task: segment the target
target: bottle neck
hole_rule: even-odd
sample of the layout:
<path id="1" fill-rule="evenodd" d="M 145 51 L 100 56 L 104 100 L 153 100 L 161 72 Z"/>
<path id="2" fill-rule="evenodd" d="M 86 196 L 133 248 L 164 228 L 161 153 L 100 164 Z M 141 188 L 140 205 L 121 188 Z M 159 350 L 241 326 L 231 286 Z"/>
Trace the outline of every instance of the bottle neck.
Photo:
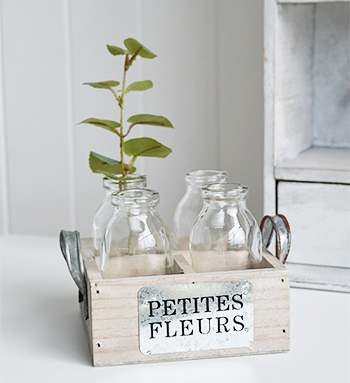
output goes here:
<path id="1" fill-rule="evenodd" d="M 106 192 L 106 196 L 108 197 L 114 192 L 131 189 L 145 189 L 147 184 L 147 181 L 146 176 L 142 175 L 132 175 L 125 179 L 110 179 L 106 177 L 103 178 L 103 187 L 105 188 Z"/>
<path id="2" fill-rule="evenodd" d="M 109 189 L 105 189 L 105 195 L 107 199 L 111 198 L 111 196 L 114 191 Z"/>
<path id="3" fill-rule="evenodd" d="M 223 183 L 227 182 L 228 177 L 227 172 L 223 171 L 211 170 L 197 170 L 199 171 L 194 171 L 186 174 L 185 179 L 187 189 L 193 191 L 197 190 L 201 190 L 202 188 L 214 183 Z"/>
<path id="4" fill-rule="evenodd" d="M 122 211 L 128 212 L 134 215 L 142 212 L 153 211 L 159 203 L 159 193 L 153 190 L 147 189 L 130 189 L 112 193 L 111 200 L 112 204 Z"/>
<path id="5" fill-rule="evenodd" d="M 115 211 L 119 214 L 124 214 L 130 216 L 138 216 L 142 214 L 143 215 L 154 215 L 157 211 L 155 207 L 153 206 L 147 206 L 143 205 L 145 206 L 121 206 L 119 207 L 115 206 Z"/>
<path id="6" fill-rule="evenodd" d="M 203 186 L 198 186 L 200 185 L 189 183 L 187 183 L 186 186 L 186 192 L 194 193 L 198 193 L 200 196 L 201 192 Z"/>
<path id="7" fill-rule="evenodd" d="M 223 209 L 227 207 L 228 208 L 233 207 L 237 209 L 245 209 L 247 208 L 247 204 L 246 199 L 205 199 L 207 198 L 203 199 L 204 203 L 210 207 Z"/>

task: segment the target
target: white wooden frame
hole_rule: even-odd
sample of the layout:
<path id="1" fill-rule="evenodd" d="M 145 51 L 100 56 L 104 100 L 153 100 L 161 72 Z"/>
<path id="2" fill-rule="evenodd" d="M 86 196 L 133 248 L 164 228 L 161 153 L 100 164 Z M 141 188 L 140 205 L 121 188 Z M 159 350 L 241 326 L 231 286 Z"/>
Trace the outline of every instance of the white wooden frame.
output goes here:
<path id="1" fill-rule="evenodd" d="M 347 7 L 348 0 L 334 2 L 329 1 L 321 7 L 316 3 L 326 3 L 326 1 L 308 0 L 265 0 L 264 20 L 265 26 L 264 46 L 265 50 L 264 75 L 265 118 L 264 165 L 264 214 L 286 214 L 280 205 L 278 183 L 283 182 L 288 187 L 300 181 L 304 189 L 315 183 L 323 189 L 334 183 L 334 190 L 342 189 L 344 201 L 334 201 L 344 228 L 341 234 L 347 241 L 341 250 L 350 256 L 349 238 L 350 234 L 350 219 L 346 218 L 350 208 L 350 182 L 349 125 L 349 106 L 342 111 L 343 119 L 338 127 L 331 126 L 337 136 L 334 140 L 334 147 L 327 131 L 321 140 L 314 139 L 312 131 L 315 117 L 326 119 L 322 114 L 323 108 L 320 114 L 314 105 L 315 91 L 312 87 L 312 82 L 317 74 L 317 62 L 312 62 L 313 67 L 309 70 L 310 66 L 306 59 L 293 62 L 292 43 L 298 44 L 301 49 L 318 49 L 318 54 L 325 55 L 327 65 L 328 46 L 322 47 L 321 36 L 310 38 L 311 34 L 315 34 L 315 24 L 311 25 L 311 16 L 315 17 L 315 9 L 322 10 L 335 6 L 344 17 L 350 12 L 340 12 Z M 319 264 L 300 261 L 300 254 L 293 254 L 293 243 L 300 240 L 300 235 L 293 236 L 293 231 L 297 233 L 302 222 L 291 222 L 292 244 L 289 266 L 291 273 L 291 286 L 328 290 L 350 292 L 350 271 L 348 261 L 331 266 L 321 256 Z M 333 83 L 325 84 L 329 87 L 324 93 L 320 85 L 316 91 L 323 95 L 338 89 L 337 79 L 333 76 Z M 340 59 L 335 61 L 334 65 L 341 65 L 336 62 L 348 63 L 349 57 L 348 44 L 344 44 Z M 348 81 L 344 81 L 340 91 L 346 91 L 349 87 Z M 293 23 L 289 23 L 288 14 L 294 13 Z M 305 233 L 306 238 L 313 229 L 312 225 Z M 294 137 L 287 137 L 292 129 Z M 338 105 L 333 104 L 335 115 Z M 310 206 L 314 195 L 310 194 Z M 298 76 L 293 70 L 294 64 L 294 70 L 298 69 Z M 291 97 L 292 101 L 287 99 L 286 95 Z M 338 256 L 335 248 L 334 257 Z M 293 263 L 293 257 L 298 260 Z M 326 221 L 331 217 L 325 216 Z M 340 68 L 336 67 L 335 72 Z M 318 249 L 321 253 L 323 249 Z"/>

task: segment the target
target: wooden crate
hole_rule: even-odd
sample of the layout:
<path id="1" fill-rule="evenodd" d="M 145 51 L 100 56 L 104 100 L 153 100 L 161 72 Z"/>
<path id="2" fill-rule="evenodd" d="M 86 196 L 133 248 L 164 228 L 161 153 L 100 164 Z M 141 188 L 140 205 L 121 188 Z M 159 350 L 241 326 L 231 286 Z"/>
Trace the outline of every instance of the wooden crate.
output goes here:
<path id="1" fill-rule="evenodd" d="M 87 289 L 87 303 L 80 297 L 81 310 L 89 341 L 94 366 L 102 366 L 219 357 L 271 353 L 288 351 L 290 347 L 290 325 L 289 276 L 287 268 L 264 248 L 263 261 L 258 269 L 196 274 L 187 261 L 186 256 L 179 253 L 175 255 L 176 274 L 163 276 L 114 279 L 102 279 L 99 269 L 99 259 L 94 257 L 91 246 L 91 240 L 83 239 L 81 244 Z M 243 305 L 234 306 L 224 302 L 219 314 L 213 307 L 211 315 L 213 316 L 212 327 L 211 340 L 199 349 L 196 345 L 196 340 L 191 338 L 191 312 L 182 320 L 183 332 L 177 336 L 187 336 L 187 349 L 192 351 L 171 352 L 173 343 L 178 341 L 173 330 L 171 334 L 159 335 L 164 329 L 168 317 L 164 315 L 164 326 L 157 325 L 153 335 L 162 336 L 161 342 L 167 341 L 170 347 L 164 352 L 146 352 L 141 343 L 145 341 L 140 338 L 140 292 L 149 288 L 174 290 L 173 298 L 177 299 L 178 289 L 189 291 L 196 286 L 209 286 L 210 282 L 216 286 L 227 282 L 239 287 L 242 282 L 251 287 L 251 300 L 250 304 L 253 309 L 252 324 L 250 336 L 250 344 L 242 347 L 233 328 L 228 325 L 223 327 L 218 315 L 229 315 L 229 311 L 235 309 L 239 315 Z M 227 338 L 223 348 L 215 342 L 223 335 Z M 84 303 L 88 308 L 88 319 L 84 314 Z M 242 314 L 240 320 L 244 322 L 245 318 Z M 238 327 L 237 334 L 244 326 Z M 218 324 L 215 330 L 214 320 Z M 203 338 L 210 335 L 201 335 Z M 186 319 L 187 325 L 183 325 Z"/>
<path id="2" fill-rule="evenodd" d="M 285 214 L 293 228 L 293 258 L 288 264 L 292 286 L 338 291 L 350 292 L 350 133 L 350 23 L 349 19 L 350 9 L 349 0 L 340 1 L 326 0 L 265 0 L 265 66 L 265 120 L 264 209 L 267 214 Z"/>

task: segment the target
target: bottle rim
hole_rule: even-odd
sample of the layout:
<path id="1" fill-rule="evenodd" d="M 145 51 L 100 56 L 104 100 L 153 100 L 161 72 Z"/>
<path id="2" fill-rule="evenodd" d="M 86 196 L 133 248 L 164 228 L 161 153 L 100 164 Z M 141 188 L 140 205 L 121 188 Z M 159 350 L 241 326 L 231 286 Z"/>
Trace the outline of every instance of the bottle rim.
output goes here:
<path id="1" fill-rule="evenodd" d="M 143 187 L 145 188 L 147 184 L 147 179 L 145 175 L 134 174 L 130 174 L 127 178 L 118 178 L 114 179 L 106 177 L 103 177 L 103 188 L 107 189 L 108 190 L 113 190 L 118 191 L 122 185 L 123 189 L 130 188 Z"/>
<path id="2" fill-rule="evenodd" d="M 210 200 L 244 200 L 248 198 L 249 190 L 247 186 L 235 183 L 214 183 L 216 184 L 211 184 L 206 187 L 202 188 L 202 195 L 203 199 Z"/>
<path id="3" fill-rule="evenodd" d="M 185 178 L 186 184 L 189 185 L 194 185 L 202 187 L 210 184 L 227 182 L 228 176 L 227 172 L 226 171 L 216 170 L 197 170 L 186 173 Z"/>
<path id="4" fill-rule="evenodd" d="M 152 208 L 158 205 L 159 201 L 159 194 L 157 191 L 150 189 L 141 189 L 136 188 L 132 189 L 128 189 L 112 193 L 111 201 L 114 206 L 121 207 L 127 207 L 134 208 L 143 207 Z"/>

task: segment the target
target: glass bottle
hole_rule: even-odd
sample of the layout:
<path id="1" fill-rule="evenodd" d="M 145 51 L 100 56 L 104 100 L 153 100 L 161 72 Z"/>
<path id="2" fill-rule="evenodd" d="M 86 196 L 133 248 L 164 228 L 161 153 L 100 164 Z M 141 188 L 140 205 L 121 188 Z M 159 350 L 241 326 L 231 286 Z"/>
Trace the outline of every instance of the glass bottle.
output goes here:
<path id="1" fill-rule="evenodd" d="M 93 251 L 96 256 L 100 255 L 100 247 L 103 235 L 106 228 L 108 222 L 112 216 L 114 211 L 114 207 L 111 203 L 111 194 L 117 191 L 134 188 L 142 189 L 146 188 L 147 183 L 146 176 L 142 175 L 133 174 L 124 179 L 112 179 L 105 177 L 103 179 L 103 187 L 106 191 L 104 199 L 94 215 L 92 229 L 92 233 Z"/>
<path id="2" fill-rule="evenodd" d="M 173 270 L 173 256 L 172 241 L 170 233 L 165 224 L 160 217 L 156 209 L 159 202 L 159 195 L 157 191 L 146 189 L 131 189 L 118 192 L 112 194 L 112 203 L 115 207 L 114 213 L 106 228 L 101 247 L 101 273 L 103 278 L 118 278 L 170 274 Z"/>
<path id="3" fill-rule="evenodd" d="M 255 219 L 248 209 L 246 201 L 248 196 L 248 188 L 242 185 L 226 183 L 228 184 L 212 184 L 202 190 L 202 196 L 205 202 L 203 208 L 192 229 L 190 236 L 190 252 L 193 269 L 197 272 L 204 272 L 234 270 L 254 268 L 262 261 L 262 246 L 261 233 Z"/>
<path id="4" fill-rule="evenodd" d="M 203 201 L 201 195 L 201 189 L 206 186 L 213 183 L 222 183 L 227 182 L 227 172 L 215 170 L 198 170 L 187 173 L 185 177 L 186 187 L 186 191 L 179 203 L 174 214 L 174 228 L 173 232 L 174 238 L 174 246 L 179 250 L 189 250 L 189 235 L 193 225 L 203 205 Z"/>

